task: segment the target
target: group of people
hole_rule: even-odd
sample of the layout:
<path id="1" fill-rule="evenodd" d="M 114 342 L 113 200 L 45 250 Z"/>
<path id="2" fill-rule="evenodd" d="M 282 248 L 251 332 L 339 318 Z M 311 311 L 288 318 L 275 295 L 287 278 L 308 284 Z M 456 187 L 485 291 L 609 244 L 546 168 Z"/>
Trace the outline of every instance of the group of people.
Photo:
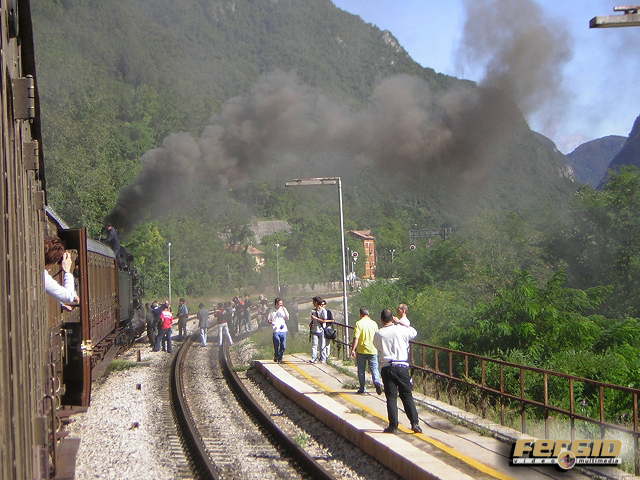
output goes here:
<path id="1" fill-rule="evenodd" d="M 254 305 L 246 294 L 244 300 L 239 297 L 234 297 L 232 301 L 218 303 L 214 310 L 213 316 L 217 322 L 219 346 L 223 344 L 223 339 L 226 337 L 230 345 L 234 345 L 231 335 L 239 333 L 242 329 L 246 332 L 251 332 L 251 309 Z M 146 318 L 147 334 L 151 345 L 154 351 L 172 351 L 171 339 L 173 314 L 168 301 L 161 303 L 155 301 L 151 304 L 146 303 Z M 200 302 L 196 316 L 202 346 L 207 346 L 208 332 L 210 318 L 209 310 Z M 178 309 L 178 340 L 184 340 L 187 336 L 187 324 L 189 312 L 184 298 L 180 298 L 180 303 Z"/>
<path id="2" fill-rule="evenodd" d="M 162 350 L 171 353 L 172 351 L 172 332 L 173 314 L 168 300 L 163 303 L 156 301 L 150 304 L 146 302 L 145 307 L 146 310 L 145 317 L 148 338 L 154 352 Z M 180 302 L 179 312 L 183 309 L 187 309 L 183 299 L 181 297 Z M 183 313 L 186 333 L 186 318 L 186 314 Z"/>
<path id="3" fill-rule="evenodd" d="M 398 418 L 397 399 L 399 395 L 413 431 L 417 433 L 422 432 L 419 422 L 418 414 L 412 394 L 412 384 L 409 372 L 409 341 L 417 337 L 417 332 L 411 325 L 407 315 L 408 308 L 406 304 L 399 304 L 396 318 L 390 309 L 386 308 L 381 312 L 380 320 L 382 327 L 378 329 L 378 325 L 369 315 L 369 310 L 365 307 L 360 308 L 360 319 L 355 323 L 353 340 L 351 348 L 351 357 L 356 359 L 359 385 L 358 393 L 365 393 L 366 389 L 365 380 L 365 370 L 368 363 L 376 393 L 380 396 L 383 385 L 386 398 L 389 424 L 384 433 L 397 433 L 398 427 Z"/>

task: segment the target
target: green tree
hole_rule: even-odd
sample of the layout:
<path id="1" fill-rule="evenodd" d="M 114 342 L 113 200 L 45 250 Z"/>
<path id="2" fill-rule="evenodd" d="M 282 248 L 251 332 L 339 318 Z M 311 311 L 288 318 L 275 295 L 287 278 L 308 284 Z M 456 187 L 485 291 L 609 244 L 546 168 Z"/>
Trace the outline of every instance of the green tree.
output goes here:
<path id="1" fill-rule="evenodd" d="M 139 225 L 130 235 L 126 246 L 130 251 L 134 257 L 134 262 L 142 277 L 146 298 L 154 297 L 159 298 L 166 296 L 168 293 L 168 258 L 166 252 L 166 239 L 161 235 L 158 227 L 151 223 L 147 222 Z"/>
<path id="2" fill-rule="evenodd" d="M 585 316 L 585 313 L 593 311 L 604 299 L 609 290 L 604 287 L 595 287 L 584 291 L 563 287 L 566 277 L 563 271 L 559 271 L 541 287 L 530 272 L 522 271 L 517 274 L 511 285 L 499 289 L 494 299 L 488 304 L 479 304 L 474 315 L 459 324 L 455 332 L 450 338 L 450 344 L 455 348 L 465 349 L 482 354 L 492 354 L 517 350 L 523 352 L 539 365 L 555 351 L 564 349 L 587 350 L 591 349 L 600 332 L 599 323 L 600 317 L 595 315 Z"/>
<path id="3" fill-rule="evenodd" d="M 570 224 L 550 241 L 549 250 L 553 259 L 563 259 L 567 264 L 567 272 L 571 283 L 579 288 L 587 288 L 599 285 L 611 285 L 614 290 L 603 306 L 603 313 L 610 317 L 640 317 L 640 214 L 640 170 L 635 167 L 623 167 L 618 174 L 611 174 L 609 181 L 600 192 L 587 186 L 582 187 L 576 195 L 570 214 Z"/>

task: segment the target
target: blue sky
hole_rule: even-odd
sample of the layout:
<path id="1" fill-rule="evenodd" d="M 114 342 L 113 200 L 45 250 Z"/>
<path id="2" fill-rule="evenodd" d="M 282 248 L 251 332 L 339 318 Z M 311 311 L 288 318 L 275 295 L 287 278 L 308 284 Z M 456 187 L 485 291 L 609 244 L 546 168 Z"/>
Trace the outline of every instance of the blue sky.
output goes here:
<path id="1" fill-rule="evenodd" d="M 589 20 L 597 15 L 614 15 L 613 6 L 639 3 L 619 0 L 483 0 L 479 2 L 468 0 L 332 0 L 336 6 L 392 33 L 413 59 L 422 65 L 452 76 L 480 81 L 484 72 L 481 66 L 470 66 L 459 61 L 466 15 L 467 2 L 489 6 L 506 5 L 537 4 L 551 24 L 556 23 L 567 30 L 570 38 L 571 58 L 560 65 L 562 94 L 553 100 L 556 111 L 543 111 L 527 116 L 531 128 L 544 134 L 553 140 L 561 151 L 567 153 L 583 142 L 608 135 L 627 136 L 640 112 L 640 96 L 637 91 L 640 68 L 640 27 L 589 29 Z M 501 13 L 494 10 L 490 14 L 500 17 Z"/>

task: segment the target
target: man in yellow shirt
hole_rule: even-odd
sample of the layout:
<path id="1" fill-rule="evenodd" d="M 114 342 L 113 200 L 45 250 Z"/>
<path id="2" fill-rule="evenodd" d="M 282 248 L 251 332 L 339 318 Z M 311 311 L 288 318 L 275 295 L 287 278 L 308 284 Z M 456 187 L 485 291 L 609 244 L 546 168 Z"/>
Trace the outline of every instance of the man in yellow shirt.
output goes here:
<path id="1" fill-rule="evenodd" d="M 351 351 L 351 357 L 356 359 L 357 371 L 358 371 L 359 389 L 357 393 L 362 394 L 366 392 L 365 383 L 365 376 L 366 364 L 368 361 L 373 383 L 376 389 L 376 393 L 380 395 L 382 391 L 378 366 L 378 353 L 373 343 L 374 336 L 378 330 L 378 325 L 369 316 L 369 310 L 365 307 L 360 307 L 360 319 L 355 324 L 353 341 Z"/>

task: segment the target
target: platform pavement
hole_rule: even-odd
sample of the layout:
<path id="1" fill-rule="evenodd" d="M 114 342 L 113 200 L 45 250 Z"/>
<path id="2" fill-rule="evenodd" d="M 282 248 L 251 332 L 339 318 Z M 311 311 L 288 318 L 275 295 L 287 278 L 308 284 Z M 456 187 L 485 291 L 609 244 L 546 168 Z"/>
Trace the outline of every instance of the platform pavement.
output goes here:
<path id="1" fill-rule="evenodd" d="M 278 365 L 271 361 L 261 360 L 255 362 L 256 368 L 272 379 L 275 386 L 302 405 L 326 424 L 343 435 L 391 469 L 406 479 L 436 478 L 441 479 L 537 479 L 542 478 L 583 479 L 590 478 L 574 469 L 562 473 L 553 467 L 514 467 L 509 465 L 510 444 L 523 435 L 517 431 L 491 424 L 468 413 L 414 392 L 423 434 L 413 434 L 399 399 L 399 433 L 395 435 L 381 433 L 388 424 L 384 394 L 378 396 L 371 387 L 365 394 L 356 394 L 357 382 L 352 373 L 346 374 L 327 364 L 311 364 L 309 355 L 295 354 L 284 356 L 284 364 Z M 472 429 L 450 421 L 433 412 L 445 413 L 449 417 L 458 417 L 466 423 L 483 423 L 482 428 L 499 438 L 512 441 L 505 443 L 492 436 L 481 435 Z M 598 469 L 609 478 L 637 478 L 613 468 Z"/>

